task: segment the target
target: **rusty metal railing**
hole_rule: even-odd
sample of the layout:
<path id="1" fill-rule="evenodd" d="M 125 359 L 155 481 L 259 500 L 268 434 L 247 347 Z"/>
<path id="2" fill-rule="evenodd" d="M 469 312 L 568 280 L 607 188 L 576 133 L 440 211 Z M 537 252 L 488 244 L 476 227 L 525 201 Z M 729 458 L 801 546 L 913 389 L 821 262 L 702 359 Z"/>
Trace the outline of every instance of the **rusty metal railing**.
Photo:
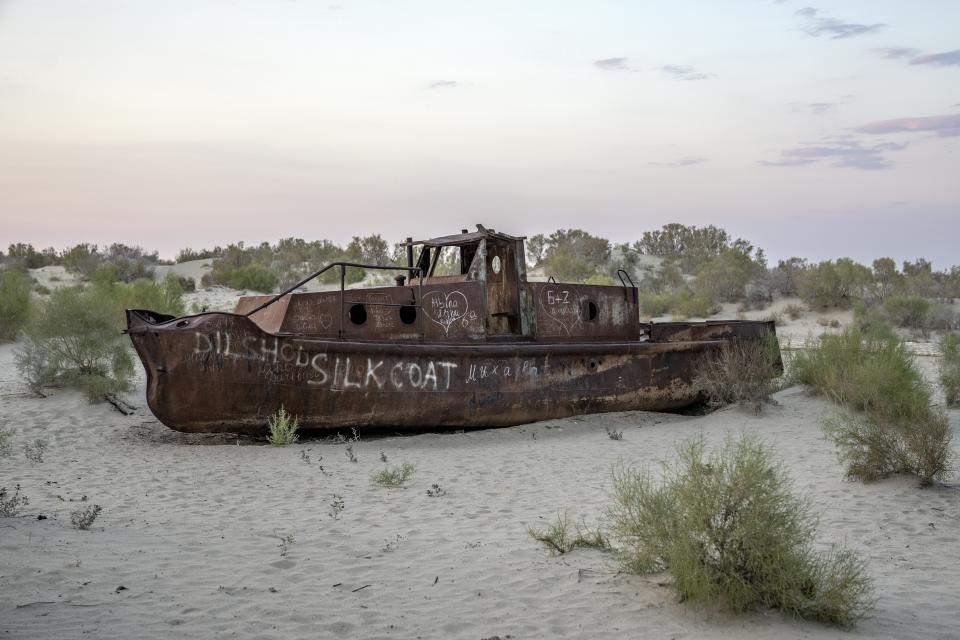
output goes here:
<path id="1" fill-rule="evenodd" d="M 243 315 L 247 317 L 273 304 L 324 273 L 335 267 L 340 267 L 340 315 L 338 327 L 338 338 L 343 340 L 343 321 L 346 302 L 345 297 L 345 276 L 347 267 L 381 270 L 404 271 L 411 274 L 410 278 L 411 282 L 416 276 L 418 289 L 416 299 L 413 304 L 361 301 L 349 301 L 353 304 L 387 307 L 404 307 L 413 306 L 417 311 L 417 329 L 421 340 L 425 339 L 422 324 L 422 284 L 421 269 L 417 267 L 388 265 L 376 265 L 337 261 L 329 264 L 295 284 Z"/>

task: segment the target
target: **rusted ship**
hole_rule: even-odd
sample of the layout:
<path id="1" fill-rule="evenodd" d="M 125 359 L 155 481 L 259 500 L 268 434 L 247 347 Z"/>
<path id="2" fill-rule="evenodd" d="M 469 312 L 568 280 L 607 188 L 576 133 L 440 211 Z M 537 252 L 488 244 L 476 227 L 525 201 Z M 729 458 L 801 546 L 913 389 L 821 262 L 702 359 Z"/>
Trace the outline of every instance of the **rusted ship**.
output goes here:
<path id="1" fill-rule="evenodd" d="M 701 394 L 693 382 L 699 364 L 731 339 L 760 339 L 776 332 L 772 322 L 731 321 L 641 323 L 637 289 L 624 271 L 618 273 L 621 285 L 607 286 L 527 281 L 523 239 L 478 226 L 477 231 L 407 243 L 407 265 L 394 267 L 335 262 L 278 295 L 241 297 L 233 313 L 211 312 L 177 318 L 145 310 L 127 310 L 128 333 L 146 371 L 148 405 L 158 419 L 173 430 L 265 434 L 267 418 L 282 406 L 297 416 L 303 429 L 318 431 L 357 427 L 383 427 L 405 432 L 444 427 L 507 426 L 578 414 L 628 410 L 672 410 L 699 402 Z M 345 287 L 347 268 L 396 271 L 395 286 L 353 289 Z M 340 290 L 297 293 L 309 281 L 332 269 L 340 272 Z M 439 276 L 438 265 L 459 264 L 459 273 Z"/>

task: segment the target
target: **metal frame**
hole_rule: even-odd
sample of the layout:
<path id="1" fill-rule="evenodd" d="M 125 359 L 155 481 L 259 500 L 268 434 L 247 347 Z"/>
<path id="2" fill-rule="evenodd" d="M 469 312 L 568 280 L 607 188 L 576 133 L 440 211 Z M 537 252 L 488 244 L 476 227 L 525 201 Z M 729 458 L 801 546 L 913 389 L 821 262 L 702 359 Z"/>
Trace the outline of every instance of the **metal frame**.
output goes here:
<path id="1" fill-rule="evenodd" d="M 353 304 L 360 304 L 387 307 L 400 307 L 413 306 L 417 311 L 417 326 L 421 341 L 426 341 L 422 325 L 422 290 L 423 278 L 419 267 L 387 265 L 375 265 L 340 261 L 328 264 L 318 271 L 273 297 L 269 300 L 242 315 L 248 317 L 278 301 L 327 271 L 335 267 L 340 267 L 340 309 L 338 331 L 338 340 L 344 340 L 343 328 L 343 321 L 346 302 L 345 297 L 345 275 L 347 267 L 399 271 L 405 271 L 411 274 L 410 278 L 416 277 L 418 289 L 416 299 L 412 305 L 405 304 L 363 301 L 349 301 Z"/>

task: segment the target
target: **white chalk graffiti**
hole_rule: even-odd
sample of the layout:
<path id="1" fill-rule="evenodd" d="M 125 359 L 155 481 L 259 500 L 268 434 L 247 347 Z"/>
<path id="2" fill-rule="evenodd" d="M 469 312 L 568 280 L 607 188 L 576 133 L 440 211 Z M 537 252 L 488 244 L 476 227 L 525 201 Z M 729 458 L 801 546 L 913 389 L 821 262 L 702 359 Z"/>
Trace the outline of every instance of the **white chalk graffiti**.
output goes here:
<path id="1" fill-rule="evenodd" d="M 441 291 L 432 291 L 423 295 L 424 299 L 427 303 L 426 308 L 428 319 L 444 328 L 445 335 L 449 334 L 450 327 L 456 322 L 465 318 L 468 311 L 468 299 L 461 291 L 454 290 L 445 294 Z"/>
<path id="2" fill-rule="evenodd" d="M 578 296 L 576 290 L 568 286 L 545 286 L 540 291 L 539 300 L 540 306 L 546 316 L 557 324 L 569 335 L 572 328 L 581 322 L 581 314 Z"/>
<path id="3" fill-rule="evenodd" d="M 195 360 L 203 365 L 210 360 L 242 360 L 255 361 L 258 365 L 258 371 L 272 382 L 304 383 L 338 391 L 375 389 L 433 391 L 446 391 L 450 389 L 454 370 L 458 368 L 458 363 L 435 360 L 401 360 L 331 356 L 324 352 L 312 352 L 276 337 L 259 337 L 252 335 L 233 337 L 230 332 L 217 331 L 211 334 L 195 332 L 196 344 L 193 354 Z"/>

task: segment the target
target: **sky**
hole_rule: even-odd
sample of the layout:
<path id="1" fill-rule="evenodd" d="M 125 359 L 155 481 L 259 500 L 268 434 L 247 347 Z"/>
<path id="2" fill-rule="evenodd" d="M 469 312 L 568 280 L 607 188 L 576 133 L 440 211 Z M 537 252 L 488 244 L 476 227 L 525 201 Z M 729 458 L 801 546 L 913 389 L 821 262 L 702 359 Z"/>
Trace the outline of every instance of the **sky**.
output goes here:
<path id="1" fill-rule="evenodd" d="M 765 249 L 769 257 L 931 259 L 937 269 L 960 263 L 960 5 L 956 0 L 835 0 L 617 1 L 179 0 L 0 0 L 0 248 L 16 241 L 60 248 L 81 242 L 138 244 L 172 258 L 179 249 L 297 237 L 348 242 L 351 236 L 379 233 L 391 241 L 451 234 L 477 223 L 519 236 L 579 227 L 621 243 L 670 222 L 719 225 Z"/>

